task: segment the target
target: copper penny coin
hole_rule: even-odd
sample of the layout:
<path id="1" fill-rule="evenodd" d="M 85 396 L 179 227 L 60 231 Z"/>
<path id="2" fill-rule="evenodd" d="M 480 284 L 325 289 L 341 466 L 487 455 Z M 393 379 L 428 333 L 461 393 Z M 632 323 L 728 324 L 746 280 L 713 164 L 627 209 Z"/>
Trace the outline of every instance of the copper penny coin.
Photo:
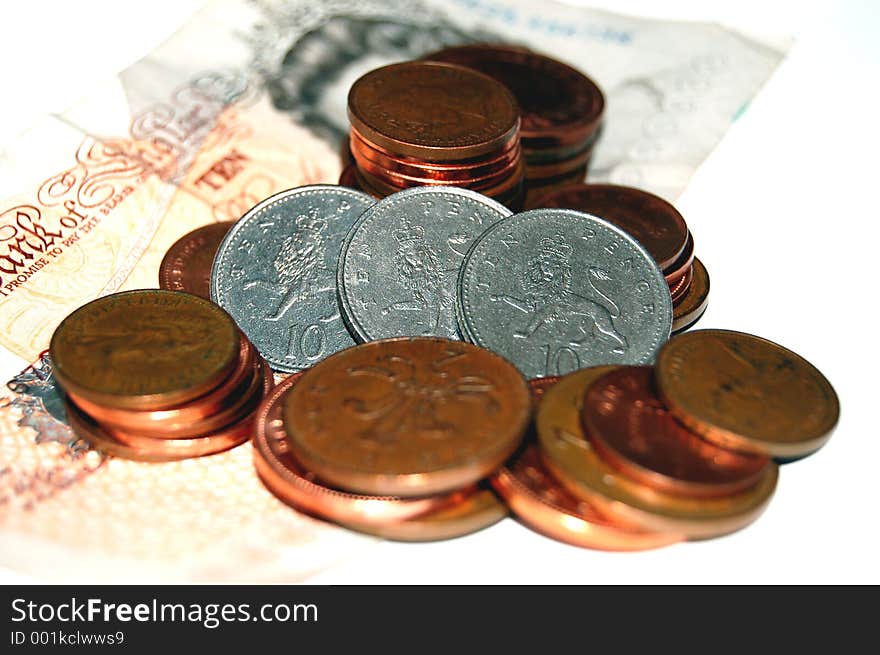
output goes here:
<path id="1" fill-rule="evenodd" d="M 526 167 L 526 177 L 531 180 L 544 180 L 552 178 L 557 178 L 578 170 L 587 166 L 593 154 L 593 148 L 591 146 L 569 158 L 552 162 L 536 163 L 527 162 Z"/>
<path id="2" fill-rule="evenodd" d="M 535 423 L 543 462 L 556 479 L 573 495 L 588 502 L 602 514 L 622 524 L 649 531 L 676 534 L 689 539 L 700 539 L 723 535 L 742 528 L 752 522 L 763 512 L 775 490 L 778 477 L 778 466 L 771 461 L 756 484 L 745 492 L 719 497 L 692 497 L 664 492 L 623 475 L 598 455 L 582 427 L 581 416 L 584 397 L 591 385 L 613 367 L 596 367 L 575 372 L 566 376 L 545 393 L 537 412 Z"/>
<path id="3" fill-rule="evenodd" d="M 628 233 L 641 243 L 664 271 L 675 264 L 684 251 L 689 235 L 688 228 L 683 218 L 673 205 L 658 196 L 635 188 L 606 184 L 577 184 L 560 188 L 540 198 L 535 204 L 542 207 L 575 209 L 605 219 Z"/>
<path id="4" fill-rule="evenodd" d="M 489 75 L 503 84 L 514 94 L 522 113 L 521 138 L 530 148 L 547 147 L 587 139 L 599 126 L 604 110 L 604 97 L 598 86 L 588 77 L 571 67 L 547 56 L 521 49 L 500 44 L 454 46 L 428 55 L 424 59 L 448 62 L 468 67 Z"/>
<path id="5" fill-rule="evenodd" d="M 769 458 L 734 452 L 705 441 L 678 422 L 658 398 L 654 386 L 652 366 L 627 366 L 607 373 L 591 385 L 583 402 L 582 419 L 584 427 L 599 455 L 624 475 L 662 491 L 693 496 L 712 496 L 733 495 L 754 486 L 769 464 Z"/>
<path id="6" fill-rule="evenodd" d="M 839 400 L 829 381 L 810 363 L 795 353 L 773 342 L 753 335 L 728 330 L 699 330 L 677 336 L 664 345 L 658 354 L 656 376 L 660 396 L 677 418 L 704 438 L 725 448 L 785 458 L 802 457 L 819 449 L 829 438 L 839 419 Z"/>
<path id="7" fill-rule="evenodd" d="M 435 338 L 395 338 L 361 344 L 336 354 L 310 368 L 285 399 L 283 418 L 294 455 L 310 470 L 337 487 L 374 495 L 420 496 L 461 489 L 494 471 L 513 453 L 523 437 L 530 416 L 530 398 L 527 384 L 514 365 L 492 352 L 464 342 Z"/>
<path id="8" fill-rule="evenodd" d="M 444 505 L 424 514 L 403 520 L 377 523 L 339 522 L 344 526 L 357 531 L 395 541 L 414 542 L 436 541 L 464 536 L 493 525 L 508 515 L 508 508 L 491 490 L 471 485 L 450 495 L 449 501 Z"/>
<path id="9" fill-rule="evenodd" d="M 708 273 L 705 267 L 699 259 L 695 258 L 692 267 L 692 279 L 684 295 L 676 299 L 673 308 L 673 314 L 672 333 L 678 333 L 694 325 L 702 316 L 707 308 L 710 286 L 710 281 Z"/>
<path id="10" fill-rule="evenodd" d="M 107 407 L 80 397 L 73 392 L 66 393 L 72 402 L 103 425 L 113 428 L 135 432 L 160 438 L 179 438 L 198 435 L 225 424 L 221 416 L 233 416 L 260 371 L 256 351 L 242 334 L 241 337 L 241 350 L 236 368 L 226 380 L 209 393 L 185 404 L 159 410 L 142 410 Z M 206 418 L 214 421 L 213 427 L 206 429 L 198 428 Z"/>
<path id="11" fill-rule="evenodd" d="M 261 370 L 260 387 L 250 410 L 235 418 L 234 422 L 206 434 L 188 438 L 172 439 L 150 437 L 135 433 L 107 428 L 95 422 L 86 439 L 99 449 L 114 455 L 130 459 L 163 461 L 198 457 L 217 453 L 239 445 L 252 438 L 254 426 L 254 411 L 262 398 L 270 391 L 274 383 L 271 369 L 263 361 L 260 366 Z M 66 408 L 74 413 L 79 411 L 69 402 Z M 80 412 L 77 417 L 82 418 L 85 414 Z M 88 416 L 90 422 L 95 420 Z"/>
<path id="12" fill-rule="evenodd" d="M 523 522 L 545 535 L 577 546 L 607 550 L 641 550 L 664 546 L 682 540 L 676 535 L 647 532 L 610 521 L 586 501 L 576 498 L 566 491 L 547 470 L 542 461 L 533 430 L 530 430 L 526 445 L 491 478 L 491 484 L 512 510 Z M 534 402 L 537 406 L 545 392 L 559 381 L 561 377 L 547 377 L 528 380 Z"/>
<path id="13" fill-rule="evenodd" d="M 609 519 L 588 502 L 571 495 L 546 469 L 537 446 L 532 444 L 492 478 L 492 485 L 512 510 L 523 522 L 550 537 L 577 546 L 610 551 L 634 551 L 658 548 L 682 541 L 682 537 L 676 534 L 645 531 Z"/>
<path id="14" fill-rule="evenodd" d="M 274 389 L 262 403 L 256 414 L 256 424 L 253 441 L 255 466 L 260 477 L 271 491 L 287 504 L 332 521 L 365 524 L 380 524 L 412 518 L 449 505 L 458 497 L 449 494 L 416 498 L 403 498 L 392 496 L 369 496 L 349 493 L 327 486 L 297 460 L 290 449 L 283 423 L 282 413 L 284 400 L 287 394 L 298 382 L 305 372 L 301 371 L 290 376 Z"/>
<path id="15" fill-rule="evenodd" d="M 391 152 L 432 161 L 461 160 L 501 150 L 518 136 L 520 119 L 516 101 L 507 89 L 492 78 L 467 68 L 443 63 L 417 61 L 393 64 L 376 69 L 359 78 L 351 87 L 348 98 L 348 113 L 352 126 L 369 141 Z"/>
<path id="16" fill-rule="evenodd" d="M 210 276 L 214 258 L 221 242 L 234 222 L 219 222 L 203 226 L 184 235 L 169 248 L 160 265 L 159 272 L 159 287 L 167 290 L 187 292 L 210 300 Z"/>
<path id="17" fill-rule="evenodd" d="M 214 389 L 226 379 L 237 363 L 240 349 L 239 330 L 226 312 L 209 301 L 191 294 L 164 290 L 134 290 L 105 296 L 80 307 L 63 320 L 54 333 L 50 343 L 50 352 L 54 365 L 54 375 L 63 388 L 93 402 L 110 407 L 137 409 L 159 409 L 188 402 Z"/>

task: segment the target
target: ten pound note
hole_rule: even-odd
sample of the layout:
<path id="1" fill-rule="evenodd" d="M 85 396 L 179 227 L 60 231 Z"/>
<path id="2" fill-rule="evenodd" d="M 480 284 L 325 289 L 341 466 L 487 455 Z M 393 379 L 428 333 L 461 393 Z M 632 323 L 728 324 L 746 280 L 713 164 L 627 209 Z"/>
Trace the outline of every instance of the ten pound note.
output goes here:
<path id="1" fill-rule="evenodd" d="M 104 457 L 72 437 L 44 350 L 55 327 L 73 309 L 99 296 L 121 290 L 156 286 L 161 257 L 180 236 L 203 224 L 234 220 L 267 195 L 298 185 L 338 180 L 339 150 L 347 131 L 345 98 L 352 81 L 377 65 L 416 58 L 449 45 L 488 41 L 521 44 L 565 61 L 601 83 L 608 101 L 607 119 L 590 168 L 590 179 L 637 186 L 673 199 L 781 60 L 783 52 L 715 25 L 645 20 L 553 4 L 506 0 L 360 2 L 355 5 L 328 0 L 260 2 L 229 0 L 209 4 L 159 48 L 59 116 L 45 117 L 0 153 L 0 375 L 7 381 L 0 399 L 0 563 L 51 581 L 304 580 L 371 541 L 291 511 L 263 489 L 253 472 L 249 445 L 207 459 L 147 465 Z"/>

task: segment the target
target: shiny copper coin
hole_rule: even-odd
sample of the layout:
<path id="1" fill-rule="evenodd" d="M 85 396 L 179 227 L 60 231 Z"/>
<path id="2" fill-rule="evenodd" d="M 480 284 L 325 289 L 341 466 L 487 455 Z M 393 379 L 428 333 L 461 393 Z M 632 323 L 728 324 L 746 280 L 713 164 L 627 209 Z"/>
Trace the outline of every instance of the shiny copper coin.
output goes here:
<path id="1" fill-rule="evenodd" d="M 180 459 L 203 456 L 227 450 L 252 438 L 254 426 L 254 411 L 262 398 L 270 391 L 274 383 L 271 370 L 265 362 L 260 365 L 261 371 L 260 386 L 249 411 L 242 412 L 232 423 L 206 434 L 194 437 L 177 439 L 161 439 L 124 431 L 109 429 L 104 426 L 99 426 L 99 430 L 91 433 L 89 440 L 108 453 L 132 459 L 142 459 L 147 456 L 151 457 Z M 75 407 L 68 402 L 68 410 Z M 140 453 L 140 456 L 134 456 L 130 453 Z"/>
<path id="2" fill-rule="evenodd" d="M 675 416 L 691 429 L 721 447 L 784 458 L 802 457 L 819 449 L 830 437 L 839 417 L 839 400 L 829 381 L 810 363 L 795 353 L 771 341 L 744 333 L 722 330 L 699 330 L 675 337 L 662 347 L 657 358 L 656 378 L 660 395 Z"/>
<path id="3" fill-rule="evenodd" d="M 658 548 L 682 541 L 682 537 L 675 534 L 644 531 L 610 519 L 596 510 L 591 504 L 572 495 L 547 471 L 537 446 L 532 444 L 492 478 L 492 485 L 516 515 L 539 532 L 558 540 L 577 546 L 610 551 L 634 551 Z"/>
<path id="4" fill-rule="evenodd" d="M 488 527 L 496 523 L 508 515 L 508 509 L 491 490 L 474 486 L 452 493 L 448 503 L 427 513 L 403 520 L 378 523 L 340 522 L 344 526 L 357 531 L 392 540 L 410 542 L 436 541 L 460 537 Z"/>
<path id="5" fill-rule="evenodd" d="M 515 455 L 490 480 L 493 487 L 521 520 L 543 534 L 574 545 L 605 550 L 641 550 L 664 546 L 682 540 L 677 535 L 653 533 L 630 528 L 624 524 L 618 524 L 608 519 L 588 503 L 573 496 L 565 490 L 547 470 L 541 459 L 534 430 L 530 430 L 526 445 Z M 548 377 L 529 380 L 533 402 L 537 405 L 545 392 L 559 381 L 561 377 Z"/>
<path id="6" fill-rule="evenodd" d="M 257 411 L 254 438 L 254 462 L 259 475 L 269 489 L 283 501 L 297 508 L 331 521 L 364 524 L 380 524 L 407 519 L 446 507 L 459 498 L 458 492 L 420 498 L 403 498 L 392 496 L 369 496 L 349 493 L 327 486 L 301 464 L 291 451 L 283 424 L 282 411 L 286 394 L 296 385 L 304 372 L 300 371 L 287 378 L 269 394 Z"/>
<path id="7" fill-rule="evenodd" d="M 590 503 L 597 511 L 619 523 L 650 531 L 677 534 L 689 539 L 709 538 L 733 532 L 751 523 L 763 512 L 774 492 L 778 477 L 778 466 L 771 461 L 755 485 L 748 490 L 734 495 L 718 497 L 689 497 L 664 492 L 622 475 L 597 454 L 583 430 L 580 419 L 584 397 L 589 387 L 613 367 L 597 367 L 580 370 L 566 376 L 545 393 L 536 415 L 536 428 L 543 461 L 548 469 L 571 494 Z"/>
<path id="8" fill-rule="evenodd" d="M 577 184 L 558 189 L 538 199 L 535 206 L 574 209 L 603 218 L 628 233 L 640 242 L 663 270 L 674 266 L 683 253 L 688 242 L 689 230 L 683 218 L 673 205 L 658 196 L 636 188 L 606 184 Z"/>
<path id="9" fill-rule="evenodd" d="M 426 169 L 419 171 L 410 166 L 406 172 L 400 172 L 402 167 L 392 168 L 383 164 L 379 164 L 363 156 L 362 152 L 358 150 L 355 156 L 361 170 L 398 187 L 403 188 L 433 184 L 451 185 L 475 189 L 491 187 L 502 183 L 518 170 L 521 166 L 518 150 L 515 156 L 502 166 L 481 174 L 472 174 L 468 171 L 449 172 L 445 171 L 439 172 Z"/>
<path id="10" fill-rule="evenodd" d="M 500 356 L 471 344 L 437 338 L 396 338 L 361 344 L 338 353 L 311 367 L 286 398 L 283 417 L 293 453 L 307 468 L 337 487 L 374 495 L 420 496 L 460 489 L 479 480 L 498 468 L 519 445 L 529 421 L 530 401 L 528 386 L 516 368 Z"/>
<path id="11" fill-rule="evenodd" d="M 226 379 L 237 363 L 240 346 L 239 331 L 229 315 L 211 302 L 187 293 L 162 290 L 135 290 L 105 296 L 80 307 L 64 319 L 55 331 L 50 344 L 55 376 L 62 388 L 90 401 L 110 407 L 137 409 L 158 409 L 188 402 L 214 389 Z"/>
<path id="12" fill-rule="evenodd" d="M 693 276 L 685 294 L 676 300 L 673 306 L 673 318 L 672 329 L 673 333 L 680 332 L 694 325 L 705 312 L 707 307 L 710 287 L 710 281 L 707 270 L 700 260 L 695 257 L 692 268 Z"/>
<path id="13" fill-rule="evenodd" d="M 591 385 L 583 402 L 582 421 L 595 449 L 604 460 L 628 477 L 665 492 L 704 497 L 737 494 L 755 485 L 769 464 L 769 458 L 734 452 L 705 441 L 676 420 L 659 399 L 654 388 L 653 369 L 648 366 L 627 366 L 607 373 Z"/>
<path id="14" fill-rule="evenodd" d="M 253 390 L 259 378 L 260 370 L 256 351 L 245 337 L 241 334 L 241 350 L 237 367 L 227 379 L 211 392 L 188 403 L 160 410 L 137 410 L 106 407 L 70 392 L 66 394 L 74 404 L 105 426 L 159 438 L 184 438 L 205 433 L 229 423 L 229 417 L 235 416 L 246 399 L 249 390 Z"/>
<path id="15" fill-rule="evenodd" d="M 491 78 L 466 68 L 437 62 L 405 62 L 378 68 L 359 78 L 351 87 L 348 98 L 348 113 L 352 126 L 369 141 L 391 152 L 432 161 L 462 160 L 500 150 L 513 139 L 518 139 L 519 123 L 519 110 L 513 97 L 504 86 Z"/>
<path id="16" fill-rule="evenodd" d="M 401 159 L 384 153 L 371 147 L 358 138 L 356 131 L 352 130 L 352 149 L 359 166 L 378 175 L 398 176 L 406 180 L 438 180 L 453 183 L 458 181 L 469 183 L 502 178 L 514 168 L 521 157 L 521 150 L 516 142 L 512 147 L 489 159 L 466 164 L 433 164 Z"/>
<path id="17" fill-rule="evenodd" d="M 159 272 L 159 288 L 175 291 L 182 291 L 197 295 L 210 300 L 210 276 L 214 258 L 221 242 L 234 222 L 219 222 L 203 226 L 184 235 L 169 248 L 160 265 Z"/>
<path id="18" fill-rule="evenodd" d="M 501 44 L 455 46 L 427 55 L 426 59 L 448 62 L 469 67 L 491 76 L 506 86 L 516 98 L 522 113 L 521 137 L 525 145 L 531 148 L 553 147 L 559 144 L 583 141 L 599 127 L 604 110 L 604 97 L 598 86 L 589 78 L 568 65 L 540 54 Z"/>

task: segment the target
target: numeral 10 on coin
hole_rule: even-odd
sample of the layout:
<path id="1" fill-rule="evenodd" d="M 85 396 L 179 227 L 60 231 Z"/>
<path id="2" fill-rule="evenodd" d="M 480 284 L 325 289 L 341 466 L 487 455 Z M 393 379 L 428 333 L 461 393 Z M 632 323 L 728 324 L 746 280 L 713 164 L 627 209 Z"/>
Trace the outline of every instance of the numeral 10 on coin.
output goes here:
<path id="1" fill-rule="evenodd" d="M 561 346 L 553 350 L 550 344 L 545 344 L 540 347 L 545 353 L 545 374 L 549 376 L 562 375 L 578 370 L 581 366 L 580 358 L 576 350 L 568 346 Z"/>
<path id="2" fill-rule="evenodd" d="M 324 352 L 326 339 L 323 327 L 314 323 L 307 326 L 303 329 L 298 325 L 294 324 L 289 329 L 289 340 L 288 344 L 287 357 L 291 359 L 313 361 L 320 359 Z"/>

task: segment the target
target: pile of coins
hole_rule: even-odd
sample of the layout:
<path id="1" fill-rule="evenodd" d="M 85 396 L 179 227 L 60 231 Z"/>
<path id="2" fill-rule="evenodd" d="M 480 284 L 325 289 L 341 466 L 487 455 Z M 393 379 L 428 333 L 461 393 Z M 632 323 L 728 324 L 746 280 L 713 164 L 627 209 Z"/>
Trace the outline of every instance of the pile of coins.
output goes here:
<path id="1" fill-rule="evenodd" d="M 594 81 L 575 69 L 559 61 L 521 47 L 495 44 L 450 47 L 426 56 L 429 60 L 448 62 L 477 70 L 501 82 L 513 93 L 520 107 L 522 123 L 520 133 L 526 169 L 527 202 L 557 186 L 584 180 L 594 147 L 600 135 L 605 103 L 603 94 Z"/>
<path id="2" fill-rule="evenodd" d="M 568 208 L 599 216 L 635 237 L 649 252 L 661 268 L 668 284 L 673 304 L 673 333 L 680 332 L 694 325 L 706 310 L 710 286 L 708 273 L 702 262 L 694 256 L 694 239 L 682 216 L 670 203 L 648 192 L 635 188 L 605 184 L 581 184 L 562 186 L 532 201 L 530 206 L 546 208 Z"/>
<path id="3" fill-rule="evenodd" d="M 524 169 L 520 141 L 520 117 L 515 99 L 503 85 L 487 76 L 463 67 L 435 62 L 404 62 L 383 67 L 369 72 L 354 83 L 348 97 L 348 114 L 351 122 L 350 145 L 353 164 L 343 172 L 341 183 L 358 188 L 380 198 L 406 188 L 428 185 L 450 185 L 476 190 L 508 206 L 522 206 Z"/>
<path id="4" fill-rule="evenodd" d="M 75 433 L 106 453 L 130 459 L 145 461 L 169 461 L 212 454 L 237 446 L 252 438 L 253 414 L 273 385 L 272 372 L 256 350 L 223 310 L 206 300 L 187 293 L 159 290 L 138 290 L 109 295 L 82 306 L 66 318 L 55 331 L 50 347 L 54 375 L 65 394 L 68 420 Z"/>
<path id="5" fill-rule="evenodd" d="M 549 536 L 575 545 L 606 550 L 641 550 L 723 535 L 748 525 L 762 513 L 775 491 L 779 469 L 770 456 L 800 457 L 816 450 L 828 439 L 840 412 L 835 394 L 825 378 L 805 360 L 775 344 L 743 333 L 705 330 L 672 339 L 661 351 L 656 368 L 641 366 L 602 366 L 583 369 L 562 377 L 525 380 L 511 364 L 489 351 L 461 342 L 435 338 L 396 338 L 355 346 L 285 380 L 260 407 L 254 441 L 255 468 L 268 489 L 295 508 L 362 532 L 405 541 L 435 540 L 463 535 L 497 522 L 510 508 L 524 523 Z"/>
<path id="6" fill-rule="evenodd" d="M 528 526 L 567 543 L 608 550 L 638 550 L 727 534 L 757 519 L 777 487 L 778 463 L 804 457 L 822 447 L 838 421 L 839 401 L 825 377 L 799 356 L 759 337 L 715 329 L 670 336 L 691 327 L 705 312 L 710 282 L 685 221 L 670 203 L 636 188 L 581 184 L 603 120 L 604 98 L 594 82 L 558 61 L 512 46 L 464 46 L 372 71 L 355 82 L 347 99 L 352 131 L 345 152 L 352 158 L 338 185 L 301 186 L 264 199 L 235 222 L 206 226 L 178 239 L 161 262 L 158 290 L 131 291 L 100 298 L 72 312 L 53 334 L 50 352 L 74 433 L 111 455 L 146 461 L 165 461 L 213 454 L 253 439 L 255 470 L 270 491 L 299 510 L 366 533 L 407 541 L 451 538 L 491 525 L 512 511 Z M 273 389 L 273 371 L 290 375 Z"/>

